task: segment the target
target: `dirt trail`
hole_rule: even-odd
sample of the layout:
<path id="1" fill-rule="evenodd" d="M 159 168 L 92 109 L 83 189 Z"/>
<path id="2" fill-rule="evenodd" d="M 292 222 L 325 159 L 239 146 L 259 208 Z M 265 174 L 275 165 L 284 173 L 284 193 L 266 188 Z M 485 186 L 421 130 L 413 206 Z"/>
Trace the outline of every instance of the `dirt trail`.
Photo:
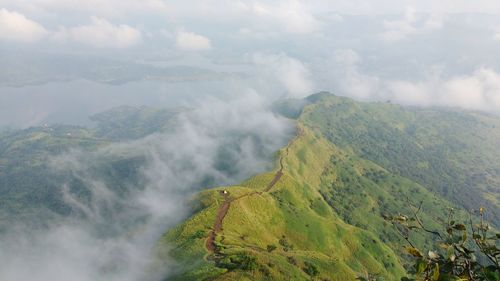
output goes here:
<path id="1" fill-rule="evenodd" d="M 220 205 L 218 210 L 217 213 L 215 222 L 213 228 L 209 234 L 208 238 L 206 241 L 206 248 L 211 252 L 215 253 L 217 249 L 215 245 L 215 242 L 216 234 L 222 230 L 222 226 L 223 220 L 227 213 L 230 207 L 230 205 L 232 201 L 229 197 L 229 194 L 224 194 L 224 198 L 225 198 L 224 202 Z"/>
<path id="2" fill-rule="evenodd" d="M 205 244 L 208 251 L 215 254 L 219 253 L 217 248 L 215 244 L 215 239 L 217 235 L 222 229 L 224 219 L 228 212 L 230 208 L 231 203 L 242 198 L 265 192 L 269 192 L 276 184 L 281 178 L 283 174 L 284 164 L 284 157 L 288 156 L 289 148 L 302 134 L 302 129 L 298 128 L 297 134 L 286 146 L 284 155 L 280 155 L 279 164 L 280 167 L 271 181 L 266 187 L 263 191 L 256 191 L 245 194 L 235 198 L 231 198 L 228 193 L 223 193 L 224 198 L 224 202 L 220 205 L 217 211 L 216 217 L 213 228 L 210 232 L 207 239 Z"/>

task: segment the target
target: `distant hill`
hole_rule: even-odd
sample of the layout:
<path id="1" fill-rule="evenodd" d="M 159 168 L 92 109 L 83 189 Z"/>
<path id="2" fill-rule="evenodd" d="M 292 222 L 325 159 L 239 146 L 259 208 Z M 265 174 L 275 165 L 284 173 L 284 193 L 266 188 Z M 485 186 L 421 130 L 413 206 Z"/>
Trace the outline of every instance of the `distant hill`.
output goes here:
<path id="1" fill-rule="evenodd" d="M 411 108 L 385 103 L 363 103 L 321 92 L 304 100 L 288 100 L 277 103 L 274 110 L 296 120 L 297 134 L 277 155 L 276 167 L 273 171 L 255 176 L 235 186 L 217 188 L 201 192 L 193 201 L 193 216 L 167 232 L 158 243 L 159 257 L 168 260 L 173 259 L 179 264 L 178 271 L 167 280 L 353 280 L 369 273 L 377 276 L 377 280 L 399 280 L 409 268 L 408 257 L 401 247 L 406 244 L 400 235 L 383 219 L 386 214 L 410 213 L 415 210 L 412 204 L 423 202 L 420 215 L 424 223 L 434 229 L 453 208 L 458 219 L 467 219 L 467 209 L 486 207 L 491 221 L 499 225 L 500 139 L 500 119 L 486 114 L 451 109 L 423 108 Z M 423 233 L 411 237 L 416 246 L 432 249 L 433 236 Z"/>
<path id="2" fill-rule="evenodd" d="M 19 87 L 44 84 L 52 82 L 63 82 L 81 79 L 112 85 L 118 85 L 130 82 L 148 80 L 170 82 L 216 80 L 226 79 L 230 77 L 244 77 L 244 73 L 224 73 L 196 67 L 179 65 L 160 67 L 145 63 L 127 62 L 92 56 L 70 56 L 51 54 L 34 54 L 16 50 L 16 52 L 7 52 L 0 54 L 0 62 L 3 66 L 0 70 L 0 87 Z"/>
<path id="3" fill-rule="evenodd" d="M 120 107 L 96 115 L 91 118 L 96 122 L 95 128 L 89 128 L 74 126 L 51 124 L 20 130 L 11 130 L 0 134 L 0 202 L 0 229 L 10 221 L 31 221 L 37 223 L 43 223 L 46 218 L 56 215 L 67 216 L 73 211 L 63 201 L 61 191 L 61 184 L 69 182 L 72 191 L 82 197 L 89 196 L 84 183 L 73 175 L 58 172 L 50 166 L 49 160 L 56 156 L 60 155 L 72 150 L 77 150 L 89 153 L 101 147 L 114 143 L 136 140 L 152 134 L 172 130 L 176 124 L 174 120 L 184 109 L 171 110 L 167 109 Z M 118 151 L 113 155 L 100 155 L 92 161 L 92 167 L 88 167 L 95 175 L 106 180 L 107 184 L 115 190 L 123 192 L 133 186 L 140 186 L 137 174 L 144 161 L 143 154 L 133 151 Z"/>
<path id="4" fill-rule="evenodd" d="M 94 134 L 96 137 L 114 140 L 123 140 L 138 139 L 154 133 L 159 133 L 172 128 L 175 124 L 175 118 L 178 114 L 187 110 L 182 108 L 174 109 L 159 109 L 147 107 L 138 107 L 122 106 L 91 116 L 90 119 L 98 124 Z"/>

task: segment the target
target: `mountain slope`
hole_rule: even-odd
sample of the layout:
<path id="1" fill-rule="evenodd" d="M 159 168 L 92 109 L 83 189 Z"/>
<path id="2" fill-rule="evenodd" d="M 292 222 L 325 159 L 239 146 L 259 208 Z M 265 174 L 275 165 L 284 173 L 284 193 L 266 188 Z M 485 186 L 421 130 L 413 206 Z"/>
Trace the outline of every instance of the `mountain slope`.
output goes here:
<path id="1" fill-rule="evenodd" d="M 364 104 L 326 94 L 318 94 L 300 102 L 304 110 L 298 110 L 294 101 L 280 105 L 280 112 L 297 117 L 298 134 L 287 146 L 278 152 L 275 171 L 253 177 L 237 186 L 213 189 L 202 192 L 193 200 L 194 210 L 190 218 L 165 234 L 159 243 L 159 254 L 162 259 L 173 258 L 179 263 L 178 270 L 169 280 L 308 280 L 352 280 L 370 273 L 382 280 L 396 280 L 405 274 L 406 255 L 402 249 L 403 241 L 394 228 L 384 222 L 383 214 L 410 213 L 416 210 L 411 205 L 423 202 L 420 214 L 425 224 L 433 228 L 439 225 L 437 218 L 446 217 L 451 208 L 460 209 L 459 205 L 434 192 L 437 188 L 416 180 L 402 168 L 414 165 L 411 158 L 396 171 L 390 164 L 399 159 L 392 155 L 405 154 L 406 150 L 390 151 L 381 143 L 393 139 L 392 129 L 401 125 L 391 115 L 379 117 L 384 121 L 377 128 L 378 118 L 367 119 L 391 110 L 399 110 L 394 115 L 418 115 L 411 110 L 392 105 Z M 411 236 L 415 245 L 431 248 L 433 237 L 427 234 Z M 396 143 L 406 148 L 413 138 L 396 135 Z M 370 146 L 375 146 L 381 157 L 371 157 Z M 436 142 L 430 140 L 425 144 L 433 148 Z M 458 218 L 465 216 L 465 212 L 456 211 Z M 366 112 L 365 106 L 372 107 L 373 112 Z M 418 123 L 414 120 L 405 120 L 410 124 Z"/>
<path id="2" fill-rule="evenodd" d="M 57 215 L 68 216 L 72 211 L 63 198 L 61 187 L 67 183 L 71 191 L 83 198 L 89 198 L 89 193 L 84 183 L 78 177 L 67 172 L 63 173 L 54 168 L 53 161 L 56 156 L 62 157 L 72 151 L 82 152 L 83 155 L 89 155 L 101 148 L 110 145 L 138 139 L 156 133 L 173 130 L 176 118 L 183 110 L 146 108 L 121 107 L 95 115 L 92 119 L 97 123 L 95 128 L 89 128 L 65 125 L 46 125 L 19 130 L 11 131 L 0 134 L 0 209 L 0 231 L 12 221 L 18 221 L 39 223 L 45 221 L 45 218 Z M 131 186 L 141 186 L 138 174 L 145 160 L 143 155 L 134 151 L 116 151 L 115 155 L 98 155 L 88 167 L 92 174 L 103 178 L 109 186 L 123 194 Z"/>
<path id="3" fill-rule="evenodd" d="M 224 196 L 219 189 L 203 192 L 199 200 L 203 208 L 185 223 L 179 226 L 165 235 L 162 242 L 180 245 L 171 253 L 189 266 L 186 275 L 174 279 L 182 280 L 205 279 L 205 274 L 197 275 L 203 268 L 214 274 L 212 260 L 220 268 L 219 273 L 224 273 L 226 269 L 252 269 L 251 280 L 265 279 L 282 280 L 287 276 L 299 280 L 308 280 L 307 266 L 317 268 L 320 276 L 338 276 L 338 280 L 349 280 L 366 271 L 379 273 L 387 277 L 401 276 L 403 270 L 392 250 L 371 233 L 344 223 L 332 210 L 323 199 L 318 189 L 323 168 L 329 163 L 332 149 L 324 139 L 317 138 L 307 129 L 303 129 L 301 134 L 289 145 L 288 154 L 286 148 L 279 153 L 284 163 L 283 175 L 270 190 L 266 191 L 269 183 L 273 181 L 276 172 L 259 175 L 244 182 L 240 185 L 228 188 L 232 202 L 223 221 L 223 227 L 216 237 L 216 251 L 205 256 L 207 250 L 205 237 L 216 222 L 218 209 L 224 204 Z M 243 272 L 230 270 L 216 280 L 233 280 Z M 251 265 L 239 261 L 240 256 L 253 261 Z M 307 170 L 302 166 L 305 160 L 312 164 Z M 200 264 L 192 264 L 192 260 L 199 260 Z M 377 258 L 381 256 L 385 257 L 383 262 Z"/>
<path id="4" fill-rule="evenodd" d="M 488 219 L 500 226 L 500 119 L 492 115 L 448 109 L 408 108 L 390 104 L 374 103 L 360 103 L 346 98 L 336 97 L 326 94 L 317 94 L 309 98 L 314 104 L 308 107 L 301 117 L 302 122 L 319 128 L 329 141 L 342 148 L 351 150 L 356 154 L 383 167 L 392 173 L 406 177 L 424 186 L 430 190 L 469 210 L 482 206 L 488 209 Z"/>

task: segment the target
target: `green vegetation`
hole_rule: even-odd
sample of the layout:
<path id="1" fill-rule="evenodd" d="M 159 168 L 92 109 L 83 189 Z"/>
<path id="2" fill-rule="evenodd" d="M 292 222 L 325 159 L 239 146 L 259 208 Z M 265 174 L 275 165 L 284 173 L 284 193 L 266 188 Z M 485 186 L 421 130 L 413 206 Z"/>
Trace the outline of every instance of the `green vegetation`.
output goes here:
<path id="1" fill-rule="evenodd" d="M 174 123 L 177 121 L 176 117 L 184 109 L 171 110 L 173 109 L 160 109 L 145 107 L 136 108 L 134 107 L 122 106 L 94 115 L 90 119 L 98 123 L 97 129 L 95 131 L 96 137 L 117 140 L 139 139 L 140 138 L 154 133 L 163 132 L 172 128 Z"/>
<path id="2" fill-rule="evenodd" d="M 422 223 L 417 212 L 409 216 L 403 215 L 392 216 L 387 218 L 397 228 L 408 243 L 407 250 L 410 255 L 414 257 L 414 265 L 410 272 L 415 278 L 404 277 L 401 281 L 414 281 L 418 280 L 431 281 L 451 281 L 460 280 L 483 281 L 495 281 L 500 280 L 500 250 L 499 246 L 500 238 L 500 233 L 493 233 L 489 224 L 484 221 L 484 208 L 479 208 L 480 219 L 476 225 L 471 216 L 468 223 L 459 223 L 454 220 L 452 211 L 443 225 L 443 230 L 432 230 Z M 416 230 L 423 231 L 434 234 L 437 239 L 436 246 L 426 252 L 416 249 L 409 237 L 409 233 Z"/>
<path id="3" fill-rule="evenodd" d="M 284 174 L 274 187 L 268 192 L 254 193 L 263 190 L 272 179 L 275 172 L 258 175 L 244 182 L 239 186 L 227 188 L 232 198 L 237 198 L 245 194 L 253 194 L 233 201 L 223 223 L 223 229 L 217 236 L 216 241 L 221 257 L 206 252 L 204 240 L 194 239 L 192 234 L 201 229 L 208 230 L 212 227 L 218 207 L 222 201 L 220 189 L 203 191 L 195 200 L 202 202 L 203 208 L 185 222 L 166 233 L 160 241 L 160 245 L 176 245 L 162 255 L 170 254 L 181 264 L 185 266 L 184 271 L 175 276 L 171 280 L 203 280 L 208 276 L 198 275 L 202 268 L 213 267 L 211 275 L 219 271 L 217 280 L 233 280 L 249 274 L 252 280 L 287 280 L 289 276 L 295 280 L 308 280 L 312 277 L 322 280 L 352 280 L 364 272 L 376 272 L 390 280 L 404 275 L 404 270 L 398 261 L 396 254 L 376 236 L 367 231 L 345 223 L 333 211 L 323 199 L 318 187 L 321 183 L 322 167 L 330 165 L 330 157 L 334 151 L 327 141 L 304 128 L 300 136 L 290 145 L 287 153 L 285 149 L 279 152 L 284 158 Z M 243 254 L 253 257 L 251 267 L 228 266 L 241 259 L 234 259 Z M 244 258 L 242 264 L 247 264 Z"/>
<path id="4" fill-rule="evenodd" d="M 319 129 L 325 137 L 341 149 L 352 151 L 355 155 L 379 165 L 389 172 L 409 179 L 453 202 L 468 209 L 473 209 L 482 206 L 489 210 L 488 217 L 495 225 L 500 226 L 500 160 L 500 119 L 487 114 L 449 109 L 409 108 L 383 103 L 360 103 L 346 98 L 336 97 L 329 94 L 321 93 L 307 98 L 315 103 L 307 107 L 299 120 L 310 126 Z"/>
<path id="5" fill-rule="evenodd" d="M 307 261 L 305 262 L 304 263 L 304 269 L 303 269 L 305 273 L 311 276 L 317 276 L 319 275 L 319 271 L 317 267 L 314 264 Z"/>
<path id="6" fill-rule="evenodd" d="M 141 138 L 154 132 L 167 131 L 173 127 L 174 120 L 180 110 L 157 109 L 144 107 L 138 108 L 123 107 L 101 113 L 93 117 L 97 125 L 93 128 L 63 125 L 46 125 L 20 130 L 7 131 L 0 134 L 0 203 L 0 232 L 4 225 L 8 225 L 12 221 L 20 220 L 43 224 L 46 219 L 57 215 L 65 216 L 70 215 L 72 211 L 64 202 L 60 188 L 63 183 L 67 183 L 72 193 L 83 199 L 89 199 L 89 193 L 81 179 L 74 175 L 58 171 L 50 166 L 58 163 L 51 163 L 49 159 L 75 149 L 84 153 L 91 153 L 97 149 L 113 143 Z M 111 155 L 100 155 L 90 162 L 88 168 L 89 172 L 98 177 L 105 180 L 106 185 L 117 191 L 124 197 L 131 186 L 141 186 L 138 174 L 145 161 L 144 156 L 136 151 L 125 151 Z"/>
<path id="7" fill-rule="evenodd" d="M 436 252 L 436 256 L 428 257 L 422 249 L 435 251 L 437 240 L 433 232 L 443 226 L 443 220 L 453 208 L 455 221 L 465 222 L 469 220 L 468 209 L 484 207 L 488 210 L 485 220 L 498 228 L 500 215 L 500 119 L 491 115 L 447 109 L 408 108 L 384 103 L 363 103 L 321 92 L 304 100 L 288 100 L 277 103 L 273 109 L 278 113 L 296 120 L 297 136 L 276 154 L 275 169 L 252 177 L 234 186 L 204 190 L 192 198 L 193 212 L 188 219 L 167 231 L 158 242 L 157 252 L 160 262 L 175 260 L 177 270 L 167 280 L 357 280 L 395 280 L 433 275 L 438 266 L 441 279 L 449 263 L 449 252 Z M 134 140 L 158 132 L 175 131 L 176 118 L 182 110 L 166 110 L 122 107 L 92 117 L 97 124 L 93 129 L 62 125 L 35 127 L 18 131 L 0 132 L 0 227 L 9 220 L 29 220 L 51 215 L 70 215 L 73 210 L 64 204 L 59 187 L 61 182 L 68 183 L 71 192 L 84 202 L 91 199 L 85 184 L 78 176 L 53 170 L 48 162 L 53 156 L 74 149 L 88 153 L 111 143 Z M 94 175 L 122 196 L 126 196 L 131 187 L 140 188 L 140 168 L 146 161 L 141 153 L 126 151 L 104 153 L 92 159 L 85 172 Z M 491 237 L 469 232 L 474 241 L 460 244 L 465 249 L 478 251 L 489 245 Z M 229 173 L 236 173 L 231 157 L 222 150 L 216 168 Z M 462 243 L 456 237 L 465 240 L 461 224 L 448 222 L 454 243 Z M 418 215 L 418 223 L 433 231 L 420 229 L 403 214 Z M 213 231 L 218 221 L 222 227 L 220 231 Z M 400 223 L 394 228 L 394 220 L 411 224 Z M 211 182 L 208 178 L 203 184 L 209 187 Z M 484 265 L 484 259 L 472 266 Z M 237 141 L 240 136 L 234 135 L 231 139 Z"/>
<path id="8" fill-rule="evenodd" d="M 282 159 L 283 175 L 267 193 L 265 188 L 273 179 L 278 170 L 254 176 L 237 186 L 226 188 L 232 201 L 223 221 L 222 230 L 216 234 L 215 243 L 217 248 L 215 252 L 207 250 L 204 239 L 194 239 L 192 234 L 202 230 L 209 233 L 215 223 L 217 210 L 224 200 L 219 188 L 205 191 L 192 200 L 203 204 L 189 219 L 170 230 L 159 241 L 158 249 L 160 256 L 172 256 L 180 265 L 179 271 L 167 280 L 353 280 L 368 276 L 370 280 L 398 280 L 409 273 L 414 264 L 413 256 L 405 250 L 406 240 L 385 218 L 392 214 L 417 212 L 412 202 L 424 202 L 418 209 L 420 220 L 431 228 L 438 228 L 442 223 L 439 218 L 446 217 L 450 209 L 456 209 L 455 216 L 460 219 L 467 219 L 467 206 L 484 204 L 498 213 L 498 187 L 500 166 L 495 157 L 499 155 L 500 120 L 492 116 L 475 113 L 448 110 L 405 108 L 391 104 L 361 103 L 327 94 L 321 93 L 299 102 L 291 100 L 278 104 L 275 109 L 286 116 L 297 118 L 298 136 L 278 153 L 277 168 Z M 415 247 L 431 249 L 435 242 L 435 236 L 422 230 L 408 234 Z M 489 181 L 474 180 L 480 170 Z M 454 189 L 445 191 L 445 185 Z"/>

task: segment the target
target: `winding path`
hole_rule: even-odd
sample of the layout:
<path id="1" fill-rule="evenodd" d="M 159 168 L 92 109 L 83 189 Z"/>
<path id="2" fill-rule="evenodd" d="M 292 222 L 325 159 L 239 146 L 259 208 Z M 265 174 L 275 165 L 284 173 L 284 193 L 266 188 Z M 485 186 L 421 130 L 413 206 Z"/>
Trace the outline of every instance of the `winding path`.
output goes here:
<path id="1" fill-rule="evenodd" d="M 215 239 L 217 235 L 222 229 L 224 219 L 230 209 L 231 203 L 242 198 L 265 192 L 269 192 L 276 184 L 281 178 L 283 174 L 284 164 L 284 157 L 288 156 L 289 148 L 302 134 L 302 129 L 298 128 L 296 136 L 288 143 L 285 150 L 285 154 L 280 156 L 279 162 L 280 168 L 275 174 L 273 178 L 266 187 L 263 191 L 256 191 L 250 192 L 235 198 L 231 198 L 228 193 L 223 193 L 224 199 L 223 203 L 219 207 L 217 211 L 216 217 L 213 228 L 210 232 L 206 240 L 205 246 L 208 251 L 215 254 L 219 253 L 218 249 L 215 244 Z"/>

